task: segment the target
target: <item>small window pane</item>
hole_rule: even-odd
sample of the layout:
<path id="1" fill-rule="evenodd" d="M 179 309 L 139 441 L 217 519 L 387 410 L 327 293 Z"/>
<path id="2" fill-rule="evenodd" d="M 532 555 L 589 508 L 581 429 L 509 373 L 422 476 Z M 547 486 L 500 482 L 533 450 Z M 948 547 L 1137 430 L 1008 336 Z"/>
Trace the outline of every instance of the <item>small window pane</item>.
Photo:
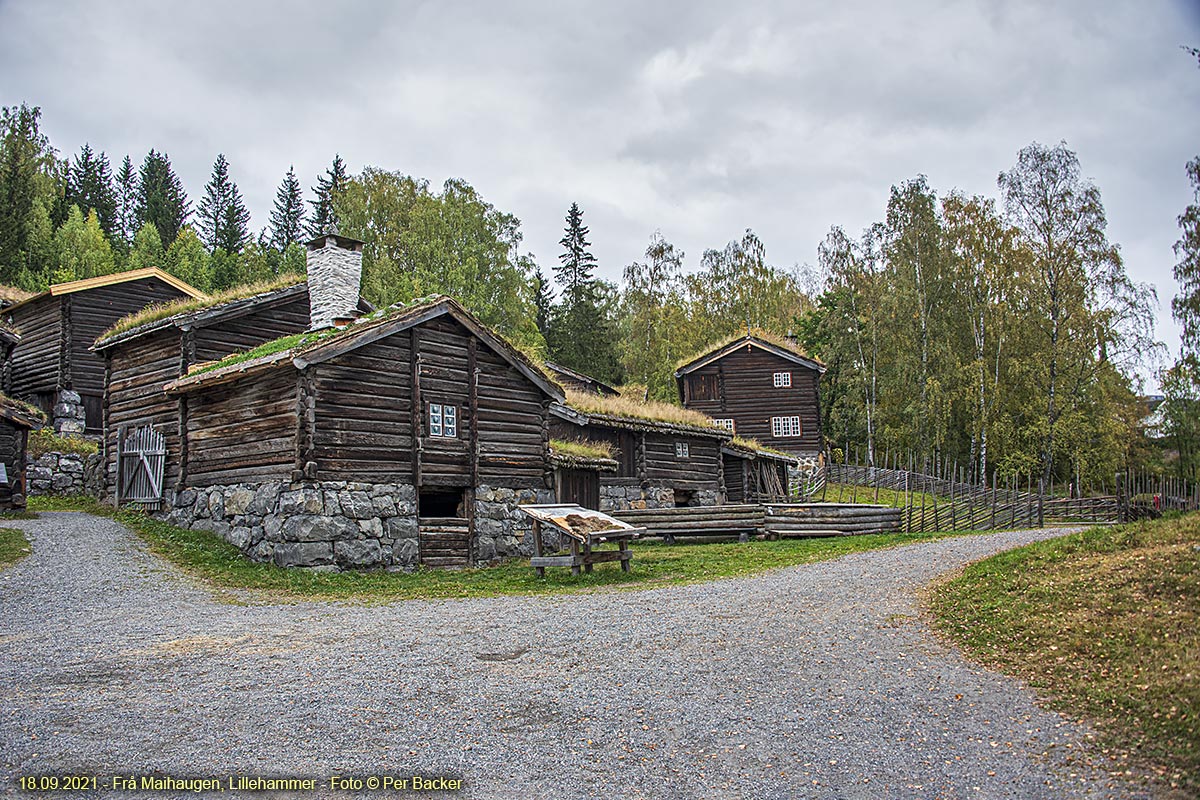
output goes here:
<path id="1" fill-rule="evenodd" d="M 431 436 L 443 436 L 442 421 L 442 406 L 439 404 L 433 404 L 431 403 L 429 407 L 429 432 Z"/>
<path id="2" fill-rule="evenodd" d="M 730 418 L 720 418 L 712 420 L 717 427 L 720 427 L 732 432 L 735 431 L 734 420 Z"/>
<path id="3" fill-rule="evenodd" d="M 689 446 L 687 442 L 675 442 L 675 449 L 677 458 L 689 458 Z"/>
<path id="4" fill-rule="evenodd" d="M 772 437 L 791 437 L 803 435 L 802 433 L 799 416 L 790 416 L 786 417 L 771 417 L 772 433 Z"/>
<path id="5" fill-rule="evenodd" d="M 775 387 L 791 387 L 791 372 L 775 372 L 773 377 Z"/>
<path id="6" fill-rule="evenodd" d="M 457 436 L 457 410 L 455 406 L 446 405 L 443 409 L 444 418 L 443 433 L 445 437 L 453 438 Z"/>

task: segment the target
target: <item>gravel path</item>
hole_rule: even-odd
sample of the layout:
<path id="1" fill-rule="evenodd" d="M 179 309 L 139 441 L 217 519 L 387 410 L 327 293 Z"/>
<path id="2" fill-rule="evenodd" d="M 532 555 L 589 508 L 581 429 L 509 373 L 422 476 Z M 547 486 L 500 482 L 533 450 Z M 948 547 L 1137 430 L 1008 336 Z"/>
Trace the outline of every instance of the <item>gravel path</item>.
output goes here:
<path id="1" fill-rule="evenodd" d="M 929 633 L 917 616 L 915 591 L 939 574 L 982 556 L 1054 534 L 1048 531 L 1000 533 L 925 543 L 712 584 L 570 597 L 406 602 L 380 608 L 339 604 L 235 605 L 216 603 L 207 589 L 145 551 L 140 542 L 114 522 L 78 513 L 44 513 L 41 519 L 16 522 L 33 541 L 33 554 L 0 576 L 0 792 L 14 792 L 15 776 L 64 772 L 106 775 L 157 772 L 181 776 L 379 774 L 461 775 L 464 797 L 1021 798 L 1140 796 L 1087 766 L 1078 751 L 1087 731 L 1035 706 L 1032 694 L 1010 679 L 974 667 Z M 328 796 L 321 788 L 297 797 Z"/>

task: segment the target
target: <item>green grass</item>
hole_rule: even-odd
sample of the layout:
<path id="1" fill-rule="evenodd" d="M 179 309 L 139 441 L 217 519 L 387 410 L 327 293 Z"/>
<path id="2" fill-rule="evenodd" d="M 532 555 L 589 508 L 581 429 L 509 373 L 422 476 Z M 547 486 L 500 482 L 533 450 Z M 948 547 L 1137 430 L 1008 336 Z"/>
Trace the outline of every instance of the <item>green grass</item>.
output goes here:
<path id="1" fill-rule="evenodd" d="M 960 576 L 934 589 L 929 600 L 939 628 L 979 661 L 1021 678 L 1040 691 L 1052 708 L 1090 721 L 1099 732 L 1110 769 L 1145 774 L 1182 796 L 1200 795 L 1200 513 L 1181 517 L 1090 530 L 1008 551 L 967 567 Z"/>
<path id="2" fill-rule="evenodd" d="M 320 573 L 256 563 L 244 558 L 238 550 L 210 532 L 179 529 L 135 511 L 114 511 L 87 498 L 37 498 L 28 501 L 38 511 L 81 510 L 112 517 L 138 534 L 155 553 L 222 590 L 253 590 L 281 600 L 340 599 L 371 603 L 410 599 L 480 597 L 574 593 L 602 588 L 641 589 L 700 582 L 750 575 L 768 570 L 836 558 L 846 554 L 940 538 L 951 534 L 888 534 L 772 542 L 679 544 L 668 546 L 655 541 L 635 542 L 632 572 L 623 574 L 617 564 L 598 564 L 592 574 L 572 575 L 567 568 L 550 568 L 542 579 L 528 565 L 528 559 L 516 559 L 495 567 L 455 571 L 422 569 L 412 573 L 390 573 L 385 571 Z"/>
<path id="3" fill-rule="evenodd" d="M 878 500 L 876 500 L 876 491 L 873 487 L 850 484 L 829 483 L 826 487 L 823 502 L 840 503 L 878 504 L 901 508 L 906 506 L 906 492 L 880 488 L 878 494 Z M 947 497 L 918 492 L 908 492 L 909 504 L 919 508 L 924 500 L 925 508 L 932 510 L 935 499 L 939 507 L 950 503 Z"/>
<path id="4" fill-rule="evenodd" d="M 39 458 L 43 455 L 50 452 L 61 453 L 71 453 L 84 456 L 96 454 L 98 450 L 98 443 L 92 440 L 74 436 L 63 436 L 55 434 L 53 430 L 48 428 L 41 428 L 30 432 L 28 437 L 27 454 L 34 458 Z"/>
<path id="5" fill-rule="evenodd" d="M 10 566 L 29 554 L 31 550 L 31 545 L 22 532 L 16 529 L 0 527 L 0 569 Z"/>

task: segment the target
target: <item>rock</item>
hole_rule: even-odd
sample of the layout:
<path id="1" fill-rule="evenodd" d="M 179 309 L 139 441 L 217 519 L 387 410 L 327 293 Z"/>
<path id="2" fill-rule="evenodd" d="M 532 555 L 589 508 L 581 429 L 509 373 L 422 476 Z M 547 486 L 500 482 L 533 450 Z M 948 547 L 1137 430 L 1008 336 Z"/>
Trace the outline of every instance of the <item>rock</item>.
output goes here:
<path id="1" fill-rule="evenodd" d="M 382 537 L 384 533 L 384 529 L 382 521 L 379 518 L 373 517 L 368 519 L 357 521 L 361 537 L 377 539 Z"/>
<path id="2" fill-rule="evenodd" d="M 476 549 L 477 560 L 484 562 L 488 562 L 496 558 L 496 549 L 494 540 L 490 537 L 486 536 L 481 536 L 477 538 Z"/>
<path id="3" fill-rule="evenodd" d="M 228 536 L 228 541 L 241 550 L 245 550 L 251 545 L 252 537 L 251 528 L 242 526 L 244 527 L 232 527 Z"/>
<path id="4" fill-rule="evenodd" d="M 60 473 L 53 476 L 51 483 L 54 490 L 59 491 L 70 490 L 75 482 L 71 475 Z"/>
<path id="5" fill-rule="evenodd" d="M 393 517 L 387 521 L 387 534 L 390 538 L 398 540 L 405 539 L 416 539 L 418 532 L 417 520 L 411 516 L 404 516 L 402 517 Z"/>
<path id="6" fill-rule="evenodd" d="M 382 558 L 382 550 L 379 541 L 375 539 L 367 539 L 365 540 L 343 541 L 335 541 L 333 550 L 335 559 L 339 564 L 350 567 L 363 567 L 381 564 Z"/>
<path id="7" fill-rule="evenodd" d="M 413 566 L 418 563 L 419 553 L 419 548 L 417 539 L 413 538 L 409 538 L 397 542 L 393 548 L 393 563 L 403 567 Z"/>
<path id="8" fill-rule="evenodd" d="M 272 556 L 274 563 L 282 567 L 299 567 L 318 566 L 331 564 L 333 559 L 332 543 L 327 542 L 286 542 L 275 545 Z"/>
<path id="9" fill-rule="evenodd" d="M 247 511 L 255 498 L 255 492 L 247 488 L 242 487 L 238 487 L 228 492 L 224 496 L 224 511 L 226 516 L 235 516 L 244 515 Z"/>
<path id="10" fill-rule="evenodd" d="M 348 516 L 361 520 L 376 516 L 376 510 L 371 498 L 366 492 L 359 491 L 343 492 L 341 498 L 343 512 Z"/>
<path id="11" fill-rule="evenodd" d="M 282 527 L 282 538 L 288 542 L 330 542 L 334 540 L 356 538 L 359 529 L 355 522 L 342 517 L 306 516 L 294 516 L 286 519 Z"/>
<path id="12" fill-rule="evenodd" d="M 208 505 L 210 517 L 215 520 L 220 519 L 224 517 L 224 498 L 220 490 L 212 490 L 209 495 L 209 501 Z"/>
<path id="13" fill-rule="evenodd" d="M 254 497 L 247 510 L 250 513 L 261 516 L 265 516 L 275 511 L 282 488 L 279 483 L 264 483 L 255 490 Z"/>
<path id="14" fill-rule="evenodd" d="M 373 505 L 375 514 L 381 517 L 391 517 L 397 515 L 397 508 L 396 503 L 393 497 L 389 495 L 378 495 L 372 494 L 371 501 Z"/>
<path id="15" fill-rule="evenodd" d="M 327 489 L 322 492 L 326 514 L 339 516 L 345 513 L 340 501 L 340 491 Z"/>
<path id="16" fill-rule="evenodd" d="M 284 515 L 305 514 L 323 514 L 323 507 L 321 494 L 318 490 L 310 488 L 301 489 L 282 492 L 279 496 L 279 512 Z"/>
<path id="17" fill-rule="evenodd" d="M 174 505 L 178 508 L 189 508 L 193 506 L 197 499 L 197 492 L 193 489 L 184 489 L 176 495 Z"/>
<path id="18" fill-rule="evenodd" d="M 278 542 L 283 540 L 282 532 L 283 524 L 283 519 L 276 515 L 272 515 L 265 518 L 263 528 L 265 539 L 272 542 Z"/>

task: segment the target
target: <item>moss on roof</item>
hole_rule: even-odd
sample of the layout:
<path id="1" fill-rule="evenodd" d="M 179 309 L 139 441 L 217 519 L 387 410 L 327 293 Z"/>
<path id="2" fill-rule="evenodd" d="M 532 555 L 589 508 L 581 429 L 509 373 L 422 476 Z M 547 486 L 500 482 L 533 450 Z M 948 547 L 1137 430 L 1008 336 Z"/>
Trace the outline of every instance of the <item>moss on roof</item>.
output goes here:
<path id="1" fill-rule="evenodd" d="M 754 439 L 737 436 L 734 436 L 730 443 L 736 447 L 757 452 L 790 459 L 794 459 L 795 457 L 786 453 L 764 445 Z"/>
<path id="2" fill-rule="evenodd" d="M 44 424 L 47 420 L 46 414 L 40 409 L 28 403 L 0 393 L 0 412 L 5 412 L 6 416 L 19 418 L 29 422 L 31 426 Z"/>
<path id="3" fill-rule="evenodd" d="M 565 456 L 570 456 L 588 460 L 612 459 L 614 455 L 614 448 L 610 443 L 585 440 L 574 440 L 550 439 L 550 448 L 553 453 Z"/>
<path id="4" fill-rule="evenodd" d="M 14 286 L 4 285 L 0 285 L 0 301 L 4 301 L 10 303 L 18 303 L 33 297 L 34 293 L 26 291 Z"/>
<path id="5" fill-rule="evenodd" d="M 173 317 L 211 308 L 269 292 L 283 289 L 303 283 L 306 278 L 295 274 L 286 274 L 273 279 L 236 287 L 202 298 L 181 298 L 170 302 L 151 305 L 119 320 L 96 339 L 98 343 L 119 334 L 128 332 L 146 325 Z"/>
<path id="6" fill-rule="evenodd" d="M 568 406 L 584 413 L 670 424 L 710 430 L 718 427 L 711 418 L 699 412 L 658 401 L 648 401 L 620 396 L 602 396 L 567 388 L 565 392 Z"/>
<path id="7" fill-rule="evenodd" d="M 676 363 L 674 368 L 678 370 L 700 359 L 708 356 L 744 338 L 748 335 L 761 340 L 795 355 L 824 365 L 819 359 L 809 354 L 795 343 L 787 338 L 760 328 L 752 328 L 747 332 L 739 332 L 729 335 L 723 339 L 709 345 Z"/>

